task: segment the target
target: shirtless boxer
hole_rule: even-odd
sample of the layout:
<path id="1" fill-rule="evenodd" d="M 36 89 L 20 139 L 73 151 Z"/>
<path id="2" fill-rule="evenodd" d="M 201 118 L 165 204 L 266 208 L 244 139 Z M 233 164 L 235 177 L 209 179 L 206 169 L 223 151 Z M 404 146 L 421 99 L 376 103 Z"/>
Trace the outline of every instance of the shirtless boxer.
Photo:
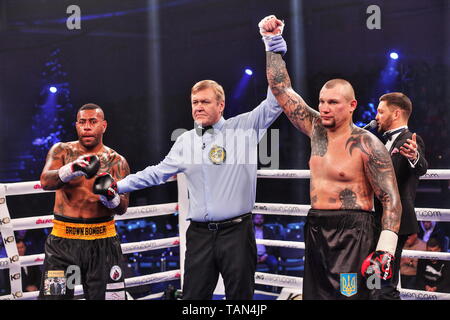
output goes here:
<path id="1" fill-rule="evenodd" d="M 70 272 L 79 267 L 85 299 L 125 299 L 122 265 L 123 257 L 113 218 L 115 214 L 121 215 L 126 212 L 129 200 L 129 194 L 118 195 L 112 187 L 108 193 L 98 195 L 91 192 L 96 185 L 101 185 L 112 178 L 109 173 L 117 180 L 123 179 L 131 171 L 125 158 L 103 144 L 103 135 L 107 127 L 102 108 L 94 104 L 86 104 L 80 108 L 77 114 L 76 128 L 79 140 L 55 144 L 50 150 L 40 179 L 43 190 L 56 190 L 55 195 L 53 229 L 46 241 L 43 279 L 41 285 L 39 299 L 72 299 L 74 294 Z M 58 282 L 61 288 L 56 296 L 50 289 L 50 285 Z"/>
<path id="2" fill-rule="evenodd" d="M 368 286 L 371 273 L 380 278 L 379 284 L 392 277 L 392 264 L 397 242 L 401 213 L 401 205 L 395 175 L 390 156 L 382 143 L 371 133 L 355 126 L 352 121 L 352 115 L 357 105 L 353 88 L 350 83 L 342 79 L 334 79 L 325 83 L 319 94 L 319 112 L 309 107 L 301 97 L 292 89 L 290 80 L 282 55 L 275 52 L 267 52 L 267 78 L 271 89 L 278 102 L 293 125 L 311 139 L 310 177 L 310 188 L 311 208 L 308 214 L 305 230 L 305 267 L 303 283 L 303 299 L 373 299 L 374 287 Z M 281 35 L 284 24 L 272 15 L 263 19 L 260 24 L 260 32 L 267 48 L 282 47 L 286 44 Z M 374 195 L 381 201 L 383 208 L 380 234 L 372 211 Z M 375 286 L 377 281 L 370 282 Z"/>

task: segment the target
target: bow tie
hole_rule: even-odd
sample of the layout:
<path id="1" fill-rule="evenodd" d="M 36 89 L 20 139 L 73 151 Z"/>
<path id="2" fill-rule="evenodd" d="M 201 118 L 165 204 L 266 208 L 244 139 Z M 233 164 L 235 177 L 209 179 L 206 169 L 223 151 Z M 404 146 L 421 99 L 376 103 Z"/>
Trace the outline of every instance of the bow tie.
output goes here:
<path id="1" fill-rule="evenodd" d="M 214 130 L 215 129 L 211 126 L 202 127 L 198 126 L 197 128 L 196 126 L 196 131 L 197 135 L 201 136 L 205 135 L 203 134 L 209 130 L 210 130 L 212 131 L 208 131 L 212 134 Z"/>
<path id="2" fill-rule="evenodd" d="M 394 131 L 384 132 L 382 135 L 383 141 L 384 139 L 385 143 L 391 140 L 394 135 L 406 129 L 404 128 L 399 128 L 401 129 L 392 130 Z"/>

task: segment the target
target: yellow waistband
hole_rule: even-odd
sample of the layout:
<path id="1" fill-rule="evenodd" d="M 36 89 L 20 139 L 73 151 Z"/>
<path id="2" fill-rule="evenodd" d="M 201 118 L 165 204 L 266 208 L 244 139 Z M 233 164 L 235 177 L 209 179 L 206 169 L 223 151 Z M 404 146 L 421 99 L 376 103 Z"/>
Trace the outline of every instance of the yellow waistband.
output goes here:
<path id="1" fill-rule="evenodd" d="M 116 236 L 115 220 L 102 223 L 86 224 L 65 222 L 57 220 L 53 220 L 53 228 L 51 234 L 58 237 L 72 239 L 90 240 L 106 238 L 112 237 Z"/>

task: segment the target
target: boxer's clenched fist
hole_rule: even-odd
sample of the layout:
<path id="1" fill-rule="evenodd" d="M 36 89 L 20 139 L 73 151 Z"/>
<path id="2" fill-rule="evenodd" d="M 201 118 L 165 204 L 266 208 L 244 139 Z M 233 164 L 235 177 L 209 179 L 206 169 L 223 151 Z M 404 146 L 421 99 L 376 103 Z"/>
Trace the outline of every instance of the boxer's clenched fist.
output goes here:
<path id="1" fill-rule="evenodd" d="M 273 15 L 269 15 L 261 20 L 258 25 L 260 33 L 263 37 L 272 37 L 278 35 L 282 35 L 283 30 L 284 26 L 284 22 L 278 19 Z"/>

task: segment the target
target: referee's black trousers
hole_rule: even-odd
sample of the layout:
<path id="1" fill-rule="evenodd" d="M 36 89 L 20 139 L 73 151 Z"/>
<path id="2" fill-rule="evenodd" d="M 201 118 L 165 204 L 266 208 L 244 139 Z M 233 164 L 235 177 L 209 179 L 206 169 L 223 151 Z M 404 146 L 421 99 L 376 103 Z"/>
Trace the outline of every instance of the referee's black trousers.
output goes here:
<path id="1" fill-rule="evenodd" d="M 256 250 L 256 245 L 251 214 L 242 221 L 219 230 L 213 230 L 191 223 L 186 234 L 186 251 L 184 271 L 183 299 L 190 300 L 211 300 L 217 283 L 220 272 L 224 281 L 226 300 L 253 300 L 254 288 L 254 279 L 257 259 Z"/>

